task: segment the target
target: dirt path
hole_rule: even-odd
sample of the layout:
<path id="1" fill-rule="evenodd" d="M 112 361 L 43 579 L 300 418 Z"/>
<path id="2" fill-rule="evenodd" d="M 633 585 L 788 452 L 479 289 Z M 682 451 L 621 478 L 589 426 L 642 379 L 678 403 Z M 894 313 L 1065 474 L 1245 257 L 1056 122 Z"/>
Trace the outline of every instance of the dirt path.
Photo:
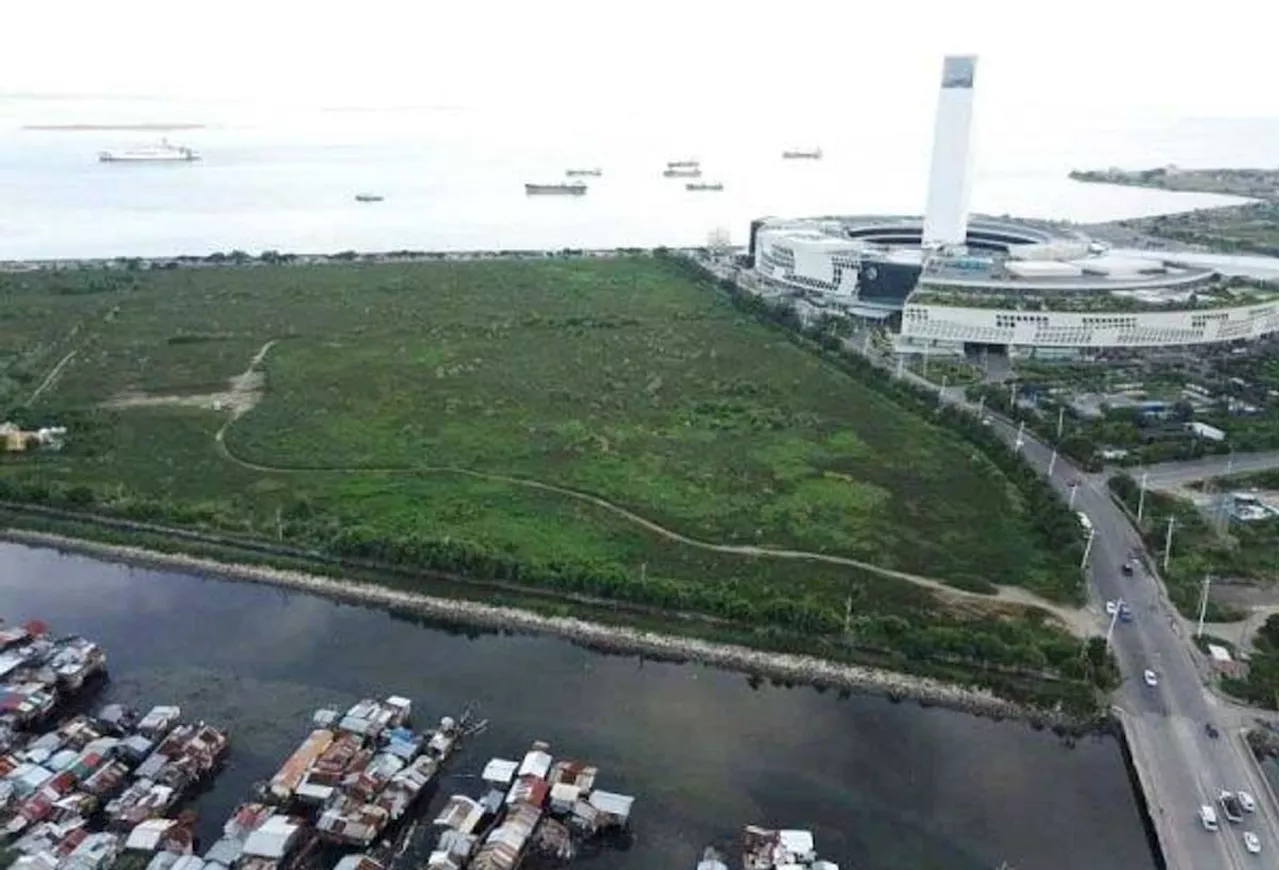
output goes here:
<path id="1" fill-rule="evenodd" d="M 589 504 L 609 512 L 667 540 L 711 552 L 775 559 L 828 563 L 859 569 L 879 576 L 904 581 L 930 590 L 945 602 L 964 607 L 978 607 L 985 612 L 1007 611 L 1012 607 L 1032 607 L 1046 612 L 1079 637 L 1097 633 L 1097 616 L 1087 611 L 1056 604 L 1019 587 L 998 586 L 994 595 L 963 590 L 936 579 L 890 569 L 856 559 L 835 555 L 748 545 L 710 543 L 681 534 L 596 495 L 534 479 L 448 466 L 388 467 L 293 467 L 265 465 L 237 456 L 226 444 L 225 435 L 232 425 L 260 401 L 265 380 L 261 367 L 276 340 L 266 342 L 251 360 L 246 371 L 230 379 L 227 392 L 191 396 L 123 394 L 103 405 L 116 409 L 161 405 L 200 406 L 231 413 L 214 435 L 215 447 L 226 460 L 249 470 L 275 474 L 312 473 L 388 475 L 451 474 L 547 492 Z"/>
<path id="2" fill-rule="evenodd" d="M 909 582 L 931 590 L 948 603 L 979 604 L 987 611 L 1001 609 L 1001 605 L 1025 606 L 1046 611 L 1077 636 L 1097 634 L 1097 617 L 1087 611 L 1050 602 L 1022 588 L 997 585 L 995 594 L 984 594 L 961 589 L 936 579 L 895 570 L 843 556 L 749 545 L 723 544 L 702 541 L 672 530 L 596 495 L 532 479 L 447 466 L 391 467 L 287 467 L 262 464 L 236 456 L 226 445 L 224 434 L 235 420 L 229 420 L 217 432 L 215 438 L 219 450 L 226 459 L 247 469 L 266 473 L 401 474 L 450 474 L 518 486 L 556 494 L 601 508 L 668 540 L 707 551 L 728 554 L 826 563 L 856 568 L 884 577 Z"/>
<path id="3" fill-rule="evenodd" d="M 252 409 L 260 400 L 265 379 L 260 369 L 267 354 L 278 340 L 274 339 L 265 343 L 253 357 L 245 371 L 228 379 L 228 390 L 213 393 L 185 395 L 153 395 L 137 392 L 125 392 L 103 403 L 102 407 L 116 410 L 141 407 L 168 406 L 202 407 L 217 411 L 229 410 L 233 421 Z"/>
<path id="4" fill-rule="evenodd" d="M 74 359 L 78 352 L 77 350 L 72 350 L 62 357 L 62 359 L 53 367 L 40 384 L 33 392 L 26 402 L 29 405 L 33 404 L 48 388 L 52 386 L 65 367 Z"/>

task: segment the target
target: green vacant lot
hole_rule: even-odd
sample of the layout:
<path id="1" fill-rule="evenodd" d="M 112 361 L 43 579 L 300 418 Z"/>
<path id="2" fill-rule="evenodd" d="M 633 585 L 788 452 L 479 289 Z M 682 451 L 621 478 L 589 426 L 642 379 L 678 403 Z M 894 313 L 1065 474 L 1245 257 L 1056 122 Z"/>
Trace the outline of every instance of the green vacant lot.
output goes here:
<path id="1" fill-rule="evenodd" d="M 891 401 L 778 329 L 762 323 L 664 257 L 613 260 L 273 266 L 0 275 L 0 408 L 25 425 L 70 424 L 66 450 L 0 458 L 0 480 L 13 498 L 240 533 L 409 566 L 448 567 L 521 583 L 554 574 L 576 590 L 818 630 L 845 623 L 892 635 L 887 616 L 942 618 L 934 592 L 840 565 L 714 552 L 663 536 L 601 505 L 469 471 L 531 480 L 587 494 L 696 541 L 836 554 L 974 589 L 1010 584 L 1069 599 L 1074 556 L 1044 552 L 1018 487 L 970 442 Z M 272 340 L 262 362 L 261 401 L 233 421 L 228 383 Z M 74 351 L 55 379 L 31 400 L 52 369 Z M 656 597 L 625 591 L 638 583 L 662 590 Z"/>

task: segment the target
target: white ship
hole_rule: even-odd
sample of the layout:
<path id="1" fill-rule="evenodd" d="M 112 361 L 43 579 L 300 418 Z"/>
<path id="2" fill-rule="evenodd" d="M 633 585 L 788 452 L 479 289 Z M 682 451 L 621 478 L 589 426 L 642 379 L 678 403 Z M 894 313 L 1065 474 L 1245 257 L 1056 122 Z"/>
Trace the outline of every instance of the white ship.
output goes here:
<path id="1" fill-rule="evenodd" d="M 811 149 L 792 149 L 784 151 L 782 154 L 783 159 L 807 159 L 820 160 L 824 156 L 821 148 L 816 147 Z"/>
<path id="2" fill-rule="evenodd" d="M 199 160 L 201 155 L 189 147 L 172 145 L 167 140 L 163 140 L 157 145 L 144 148 L 128 150 L 110 150 L 99 152 L 99 162 L 189 162 Z"/>

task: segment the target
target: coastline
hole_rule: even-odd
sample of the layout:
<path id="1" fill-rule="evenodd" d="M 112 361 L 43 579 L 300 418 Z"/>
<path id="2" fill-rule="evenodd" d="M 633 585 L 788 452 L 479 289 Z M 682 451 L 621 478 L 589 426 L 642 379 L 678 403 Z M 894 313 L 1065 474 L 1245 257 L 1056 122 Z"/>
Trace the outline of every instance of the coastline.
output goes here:
<path id="1" fill-rule="evenodd" d="M 489 629 L 548 634 L 605 652 L 684 660 L 747 674 L 888 696 L 891 700 L 912 699 L 924 705 L 940 706 L 980 715 L 1029 721 L 1037 725 L 1080 725 L 1068 716 L 1031 708 L 998 697 L 989 691 L 930 678 L 863 666 L 834 662 L 807 655 L 765 652 L 736 644 L 720 643 L 573 618 L 547 616 L 524 609 L 408 592 L 373 583 L 349 584 L 316 574 L 252 564 L 230 562 L 14 528 L 0 528 L 0 541 L 79 554 L 133 566 L 215 574 L 232 581 L 271 585 L 350 602 L 397 609 Z"/>

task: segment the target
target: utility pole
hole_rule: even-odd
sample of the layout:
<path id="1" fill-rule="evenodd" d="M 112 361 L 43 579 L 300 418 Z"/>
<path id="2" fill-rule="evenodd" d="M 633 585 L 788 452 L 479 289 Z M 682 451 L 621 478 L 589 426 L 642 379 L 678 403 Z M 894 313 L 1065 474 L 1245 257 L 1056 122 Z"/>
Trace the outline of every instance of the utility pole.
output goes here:
<path id="1" fill-rule="evenodd" d="M 1069 509 L 1073 509 L 1074 503 L 1079 486 L 1079 483 L 1071 485 L 1068 506 Z"/>
<path id="2" fill-rule="evenodd" d="M 904 363 L 905 356 L 900 353 L 898 357 L 897 370 L 896 377 L 900 379 L 903 377 Z"/>
<path id="3" fill-rule="evenodd" d="M 1023 437 L 1025 425 L 1025 422 L 1020 422 L 1015 441 L 1014 450 L 1019 450 L 1022 448 L 1025 442 Z"/>
<path id="4" fill-rule="evenodd" d="M 1211 580 L 1210 576 L 1206 574 L 1203 581 L 1198 620 L 1197 637 L 1203 636 Z"/>
<path id="5" fill-rule="evenodd" d="M 947 384 L 947 377 L 944 375 L 941 381 L 938 393 L 938 407 L 941 408 L 943 403 L 944 395 Z"/>
<path id="6" fill-rule="evenodd" d="M 979 399 L 977 413 L 980 420 L 983 418 L 985 402 L 985 393 L 981 393 Z"/>
<path id="7" fill-rule="evenodd" d="M 283 536 L 282 513 L 282 508 L 278 506 L 276 510 L 276 517 L 275 515 L 277 530 L 277 537 L 278 541 L 283 541 Z"/>
<path id="8" fill-rule="evenodd" d="M 1057 425 L 1057 432 L 1056 437 L 1059 442 L 1061 441 L 1063 431 L 1065 406 L 1059 408 L 1059 411 Z"/>
<path id="9" fill-rule="evenodd" d="M 1010 396 L 1009 400 L 1010 410 L 1012 412 L 1016 402 L 1016 381 L 1010 383 Z"/>
<path id="10" fill-rule="evenodd" d="M 1140 493 L 1137 514 L 1137 518 L 1140 525 L 1144 514 L 1145 495 L 1148 477 L 1148 473 L 1144 471 L 1140 483 Z"/>
<path id="11" fill-rule="evenodd" d="M 1111 616 L 1105 638 L 1105 648 L 1109 650 L 1112 636 L 1119 614 L 1120 610 L 1124 605 L 1123 599 L 1117 599 L 1115 611 Z"/>
<path id="12" fill-rule="evenodd" d="M 1171 554 L 1171 550 L 1174 524 L 1174 517 L 1170 516 L 1168 519 L 1165 547 L 1165 551 L 1163 557 L 1163 565 L 1162 570 L 1167 571 Z"/>
<path id="13" fill-rule="evenodd" d="M 1056 446 L 1053 450 L 1049 464 L 1047 473 L 1048 477 L 1052 478 L 1058 452 Z"/>
<path id="14" fill-rule="evenodd" d="M 1085 549 L 1080 566 L 1082 570 L 1086 567 L 1090 555 L 1095 533 L 1095 529 L 1091 527 L 1089 533 Z"/>

